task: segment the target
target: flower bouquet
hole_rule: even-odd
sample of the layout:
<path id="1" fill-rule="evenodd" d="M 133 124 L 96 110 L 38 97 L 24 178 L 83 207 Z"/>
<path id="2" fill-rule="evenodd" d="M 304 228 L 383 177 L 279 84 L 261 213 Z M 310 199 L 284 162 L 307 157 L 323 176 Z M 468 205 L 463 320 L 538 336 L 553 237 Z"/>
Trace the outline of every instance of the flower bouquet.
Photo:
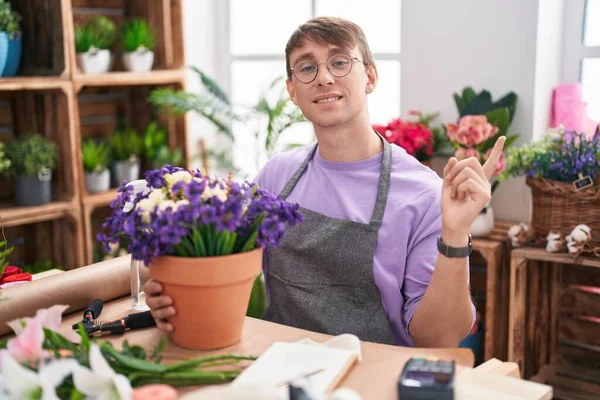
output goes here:
<path id="1" fill-rule="evenodd" d="M 573 131 L 566 131 L 560 126 L 555 129 L 550 129 L 541 140 L 510 150 L 507 157 L 507 169 L 500 175 L 501 180 L 518 176 L 526 176 L 526 181 L 532 191 L 533 205 L 531 226 L 537 237 L 545 237 L 551 232 L 559 233 L 563 236 L 567 236 L 573 227 L 585 223 L 594 231 L 600 230 L 600 213 L 596 203 L 598 196 L 597 180 L 600 169 L 600 133 L 598 129 L 592 137 Z M 598 243 L 598 239 L 594 237 L 593 242 Z"/>
<path id="2" fill-rule="evenodd" d="M 160 169 L 146 172 L 147 190 L 134 196 L 132 186 L 121 185 L 118 197 L 111 203 L 112 213 L 103 224 L 106 232 L 97 236 L 109 251 L 109 244 L 125 240 L 134 260 L 142 260 L 149 269 L 151 278 L 163 284 L 165 294 L 173 298 L 177 315 L 170 319 L 174 329 L 172 336 L 174 342 L 183 347 L 198 349 L 212 349 L 225 347 L 239 341 L 254 279 L 261 271 L 263 248 L 268 245 L 278 247 L 287 228 L 304 220 L 297 204 L 290 204 L 250 183 L 241 184 L 207 176 L 198 171 L 194 172 L 169 166 Z"/>
<path id="3" fill-rule="evenodd" d="M 418 116 L 418 121 L 403 120 L 399 118 L 393 119 L 386 125 L 373 125 L 373 128 L 390 143 L 395 144 L 403 148 L 409 154 L 415 157 L 421 162 L 425 163 L 431 159 L 434 153 L 433 149 L 434 145 L 434 135 L 428 124 L 433 117 L 425 116 L 418 111 L 411 111 L 410 116 Z"/>
<path id="4" fill-rule="evenodd" d="M 148 394 L 150 387 L 156 395 L 159 388 L 171 395 L 159 398 L 177 398 L 174 387 L 226 382 L 234 380 L 241 372 L 239 364 L 247 360 L 256 360 L 254 356 L 231 354 L 191 359 L 166 365 L 161 363 L 166 340 L 162 339 L 149 355 L 140 346 L 130 346 L 127 341 L 123 342 L 121 350 L 117 350 L 110 342 L 97 343 L 89 338 L 81 322 L 79 326 L 80 341 L 71 341 L 56 331 L 61 324 L 62 314 L 69 306 L 56 305 L 47 309 L 39 309 L 35 316 L 12 321 L 8 323 L 15 332 L 16 337 L 0 342 L 0 398 L 5 399 L 134 399 L 157 398 Z M 222 369 L 223 365 L 234 365 L 233 369 Z M 221 367 L 217 371 L 212 367 Z"/>

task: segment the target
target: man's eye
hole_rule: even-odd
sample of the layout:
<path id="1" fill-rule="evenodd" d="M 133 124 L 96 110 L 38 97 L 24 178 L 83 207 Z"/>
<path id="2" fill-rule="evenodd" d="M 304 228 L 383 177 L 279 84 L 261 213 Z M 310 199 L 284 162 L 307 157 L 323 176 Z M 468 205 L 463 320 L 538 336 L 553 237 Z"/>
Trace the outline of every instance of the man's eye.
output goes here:
<path id="1" fill-rule="evenodd" d="M 344 66 L 348 63 L 345 61 L 337 61 L 333 63 L 333 66 L 337 68 L 341 68 L 346 67 Z"/>
<path id="2" fill-rule="evenodd" d="M 301 72 L 306 73 L 310 73 L 314 71 L 314 66 L 306 66 L 301 69 Z"/>

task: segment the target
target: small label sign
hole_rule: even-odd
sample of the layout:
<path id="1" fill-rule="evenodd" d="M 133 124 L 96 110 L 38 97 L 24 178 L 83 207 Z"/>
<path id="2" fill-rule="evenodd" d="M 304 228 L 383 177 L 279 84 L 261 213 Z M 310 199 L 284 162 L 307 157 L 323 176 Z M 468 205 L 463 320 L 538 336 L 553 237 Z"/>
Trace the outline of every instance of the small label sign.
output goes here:
<path id="1" fill-rule="evenodd" d="M 593 180 L 590 175 L 583 177 L 580 173 L 580 178 L 572 182 L 574 186 L 577 191 L 583 190 L 589 187 L 593 186 Z"/>

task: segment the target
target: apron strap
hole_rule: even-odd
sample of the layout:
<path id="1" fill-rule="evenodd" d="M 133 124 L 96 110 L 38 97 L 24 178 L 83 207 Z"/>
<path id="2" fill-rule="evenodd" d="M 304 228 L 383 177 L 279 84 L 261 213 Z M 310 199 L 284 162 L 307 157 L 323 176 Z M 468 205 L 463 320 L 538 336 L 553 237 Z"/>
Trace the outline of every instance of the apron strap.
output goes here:
<path id="1" fill-rule="evenodd" d="M 390 143 L 382 137 L 376 130 L 375 132 L 383 142 L 383 156 L 376 200 L 374 209 L 370 223 L 371 226 L 378 229 L 381 225 L 386 206 L 389 187 L 392 161 L 392 149 Z M 316 143 L 313 148 L 298 169 L 285 186 L 279 195 L 282 200 L 286 200 L 289 195 L 292 191 L 312 159 L 318 147 L 318 143 Z"/>
<path id="2" fill-rule="evenodd" d="M 309 163 L 313 157 L 318 147 L 318 143 L 316 143 L 313 148 L 303 162 L 299 168 L 288 182 L 279 195 L 281 199 L 285 201 L 289 195 L 296 185 L 302 175 L 306 169 Z"/>

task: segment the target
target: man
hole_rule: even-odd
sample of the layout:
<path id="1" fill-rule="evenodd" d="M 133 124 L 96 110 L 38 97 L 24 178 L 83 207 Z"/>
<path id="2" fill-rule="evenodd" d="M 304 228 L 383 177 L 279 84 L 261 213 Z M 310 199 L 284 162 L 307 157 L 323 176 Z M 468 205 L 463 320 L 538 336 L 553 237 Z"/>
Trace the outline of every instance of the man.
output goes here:
<path id="1" fill-rule="evenodd" d="M 473 326 L 475 309 L 471 302 L 468 282 L 469 226 L 491 197 L 489 180 L 496 167 L 505 139 L 500 138 L 484 167 L 475 158 L 459 161 L 453 157 L 445 167 L 443 180 L 399 147 L 390 145 L 371 128 L 366 98 L 377 86 L 377 69 L 362 30 L 356 25 L 343 19 L 322 17 L 308 21 L 294 32 L 286 47 L 287 88 L 291 99 L 313 125 L 318 144 L 275 155 L 260 172 L 256 181 L 263 189 L 273 191 L 288 201 L 300 204 L 305 221 L 287 231 L 281 247 L 265 251 L 264 271 L 269 301 L 268 309 L 262 319 L 330 334 L 351 333 L 366 341 L 421 347 L 456 347 Z M 176 313 L 171 298 L 161 295 L 162 285 L 151 281 L 144 288 L 150 295 L 147 300 L 160 329 L 170 331 L 173 327 L 164 320 Z"/>

